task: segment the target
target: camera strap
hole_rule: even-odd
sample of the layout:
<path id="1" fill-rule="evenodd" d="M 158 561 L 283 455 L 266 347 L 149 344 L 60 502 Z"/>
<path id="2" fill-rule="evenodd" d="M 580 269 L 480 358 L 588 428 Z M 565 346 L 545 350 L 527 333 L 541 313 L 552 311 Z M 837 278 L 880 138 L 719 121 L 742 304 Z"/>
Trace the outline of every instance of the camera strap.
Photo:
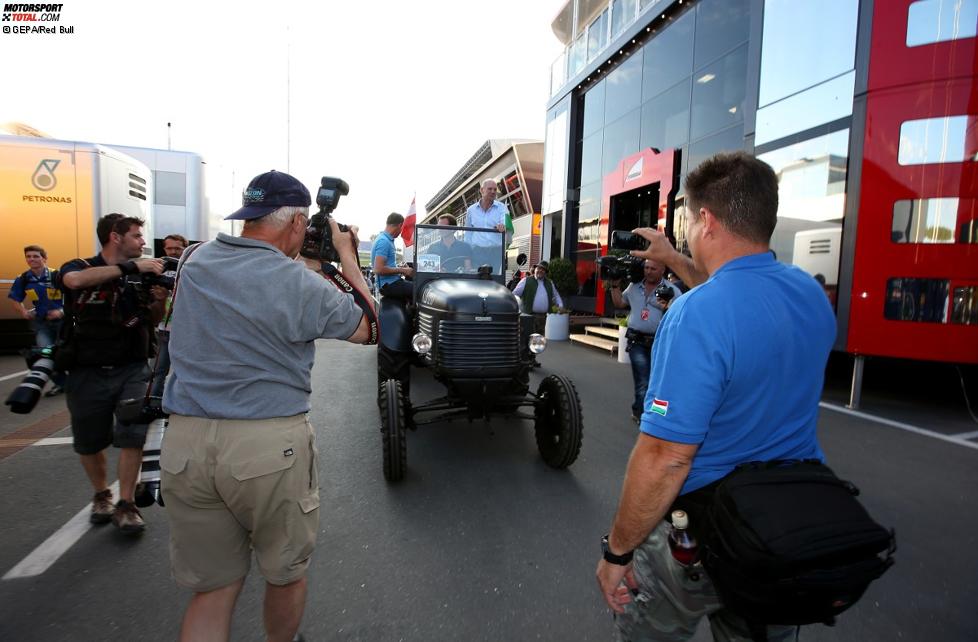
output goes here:
<path id="1" fill-rule="evenodd" d="M 379 323 L 377 315 L 368 296 L 350 283 L 332 263 L 322 261 L 321 266 L 324 277 L 331 282 L 342 292 L 348 293 L 353 297 L 354 301 L 362 310 L 369 327 L 369 336 L 366 345 L 374 345 L 378 343 L 379 337 Z"/>
<path id="2" fill-rule="evenodd" d="M 170 305 L 162 321 L 164 327 L 169 327 L 173 312 L 178 288 L 180 275 L 183 267 L 194 251 L 205 243 L 201 242 L 190 246 L 184 252 L 178 264 L 174 280 L 174 285 L 172 294 L 170 298 Z M 150 398 L 157 371 L 161 350 L 158 349 L 157 355 L 154 360 L 150 378 L 149 379 L 144 397 L 146 403 Z"/>

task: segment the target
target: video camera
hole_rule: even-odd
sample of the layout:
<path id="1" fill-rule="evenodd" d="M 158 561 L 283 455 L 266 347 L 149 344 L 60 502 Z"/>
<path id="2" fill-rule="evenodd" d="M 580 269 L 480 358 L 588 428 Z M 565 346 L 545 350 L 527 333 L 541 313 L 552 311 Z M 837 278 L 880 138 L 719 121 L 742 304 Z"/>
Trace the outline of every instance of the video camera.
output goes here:
<path id="1" fill-rule="evenodd" d="M 627 278 L 632 283 L 638 283 L 644 279 L 644 259 L 630 256 L 608 255 L 597 259 L 599 275 L 599 279 L 609 281 L 619 281 Z"/>
<path id="2" fill-rule="evenodd" d="M 632 256 L 626 253 L 632 250 L 645 250 L 648 246 L 648 241 L 644 238 L 631 232 L 622 230 L 614 230 L 611 235 L 610 250 L 618 252 L 601 257 L 597 261 L 599 272 L 599 279 L 604 280 L 619 281 L 627 278 L 632 283 L 638 283 L 644 279 L 644 259 Z"/>
<path id="3" fill-rule="evenodd" d="M 330 177 L 322 177 L 320 187 L 315 200 L 320 210 L 310 218 L 300 254 L 304 257 L 325 262 L 336 262 L 341 259 L 333 243 L 332 230 L 329 223 L 332 211 L 336 208 L 341 196 L 348 195 L 350 186 L 342 179 Z M 338 224 L 339 230 L 345 232 L 349 231 L 348 225 Z"/>

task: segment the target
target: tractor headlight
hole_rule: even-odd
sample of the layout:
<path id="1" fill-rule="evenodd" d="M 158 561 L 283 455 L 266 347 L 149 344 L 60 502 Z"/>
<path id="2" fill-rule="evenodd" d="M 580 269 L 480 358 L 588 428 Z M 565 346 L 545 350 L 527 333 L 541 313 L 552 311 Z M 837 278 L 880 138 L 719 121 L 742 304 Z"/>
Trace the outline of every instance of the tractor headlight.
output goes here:
<path id="1" fill-rule="evenodd" d="M 529 349 L 534 354 L 540 354 L 546 349 L 547 339 L 539 334 L 535 333 L 530 335 L 529 342 Z"/>
<path id="2" fill-rule="evenodd" d="M 420 354 L 426 354 L 430 352 L 432 347 L 432 340 L 428 335 L 419 332 L 412 337 L 412 347 L 414 351 Z"/>

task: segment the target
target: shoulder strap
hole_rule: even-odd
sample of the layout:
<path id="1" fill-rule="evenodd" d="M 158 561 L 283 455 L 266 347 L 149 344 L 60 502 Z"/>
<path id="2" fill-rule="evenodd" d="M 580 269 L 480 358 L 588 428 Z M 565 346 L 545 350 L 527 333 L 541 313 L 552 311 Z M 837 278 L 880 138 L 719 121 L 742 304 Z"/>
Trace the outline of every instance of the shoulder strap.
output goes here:
<path id="1" fill-rule="evenodd" d="M 162 322 L 164 328 L 169 326 L 172 317 L 176 299 L 179 282 L 183 267 L 197 249 L 206 242 L 201 242 L 188 247 L 185 251 L 178 265 L 174 282 L 174 286 L 169 308 Z"/>

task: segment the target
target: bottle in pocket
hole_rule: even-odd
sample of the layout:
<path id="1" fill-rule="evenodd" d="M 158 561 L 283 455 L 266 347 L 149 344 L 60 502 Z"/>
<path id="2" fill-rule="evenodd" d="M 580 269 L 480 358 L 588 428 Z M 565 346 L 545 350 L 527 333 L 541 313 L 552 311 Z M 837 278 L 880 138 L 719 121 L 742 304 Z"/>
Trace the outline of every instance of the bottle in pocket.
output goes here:
<path id="1" fill-rule="evenodd" d="M 697 540 L 688 532 L 689 520 L 685 511 L 677 510 L 672 512 L 671 517 L 672 526 L 668 540 L 673 557 L 682 565 L 690 565 L 696 561 L 698 552 Z"/>

